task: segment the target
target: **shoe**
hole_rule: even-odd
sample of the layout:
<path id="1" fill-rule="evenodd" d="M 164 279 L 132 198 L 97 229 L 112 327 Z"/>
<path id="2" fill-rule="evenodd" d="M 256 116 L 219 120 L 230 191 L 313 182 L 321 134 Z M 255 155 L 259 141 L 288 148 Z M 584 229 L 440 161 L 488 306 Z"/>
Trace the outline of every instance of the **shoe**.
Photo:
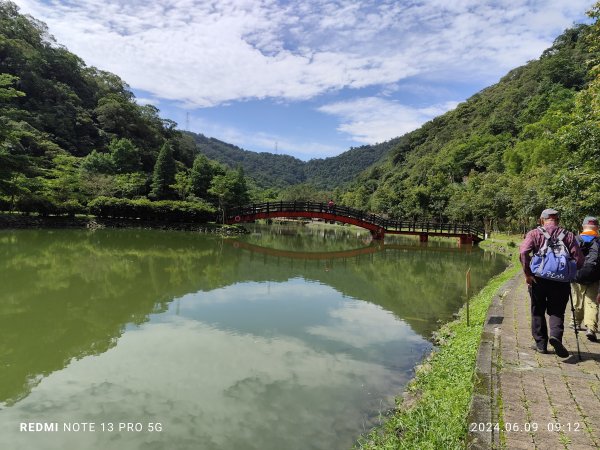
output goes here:
<path id="1" fill-rule="evenodd" d="M 568 351 L 564 346 L 560 340 L 559 340 L 555 337 L 551 336 L 549 339 L 549 343 L 553 346 L 555 351 L 558 356 L 562 358 L 566 358 L 570 355 Z"/>
<path id="2" fill-rule="evenodd" d="M 598 340 L 596 336 L 596 333 L 587 328 L 585 334 L 588 340 L 589 340 L 592 342 L 597 342 Z"/>
<path id="3" fill-rule="evenodd" d="M 585 331 L 586 329 L 586 328 L 580 325 L 577 328 L 578 331 Z M 569 326 L 571 329 L 575 329 L 575 327 L 573 323 L 570 323 Z"/>
<path id="4" fill-rule="evenodd" d="M 539 353 L 545 354 L 549 353 L 547 351 L 547 343 L 545 342 L 540 342 L 542 343 L 536 342 L 535 345 L 532 346 L 532 349 Z"/>

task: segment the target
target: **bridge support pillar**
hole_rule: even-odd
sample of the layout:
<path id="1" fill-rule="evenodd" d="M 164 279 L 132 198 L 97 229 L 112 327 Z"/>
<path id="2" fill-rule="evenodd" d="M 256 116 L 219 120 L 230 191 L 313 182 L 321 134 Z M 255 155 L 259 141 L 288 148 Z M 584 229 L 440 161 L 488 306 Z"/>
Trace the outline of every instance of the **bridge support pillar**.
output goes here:
<path id="1" fill-rule="evenodd" d="M 428 241 L 428 234 L 427 234 L 424 233 L 419 235 L 419 241 L 422 243 L 427 243 Z"/>
<path id="2" fill-rule="evenodd" d="M 460 245 L 473 245 L 474 241 L 473 237 L 471 236 L 460 236 L 459 241 Z"/>
<path id="3" fill-rule="evenodd" d="M 373 240 L 384 240 L 385 232 L 383 229 L 380 229 L 376 230 L 370 230 Z"/>

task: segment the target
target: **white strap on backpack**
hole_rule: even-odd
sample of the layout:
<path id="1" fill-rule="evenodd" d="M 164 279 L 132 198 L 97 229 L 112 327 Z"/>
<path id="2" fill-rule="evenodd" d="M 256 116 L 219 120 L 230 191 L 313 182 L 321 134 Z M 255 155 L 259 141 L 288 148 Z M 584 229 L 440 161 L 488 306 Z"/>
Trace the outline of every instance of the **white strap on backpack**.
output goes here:
<path id="1" fill-rule="evenodd" d="M 544 245 L 540 249 L 538 253 L 541 256 L 545 256 L 548 250 L 551 241 L 553 240 L 551 236 L 541 225 L 536 228 L 542 233 L 545 238 Z M 564 245 L 563 239 L 564 239 L 566 235 L 565 230 L 561 230 L 560 234 L 556 238 L 556 243 L 561 243 Z"/>

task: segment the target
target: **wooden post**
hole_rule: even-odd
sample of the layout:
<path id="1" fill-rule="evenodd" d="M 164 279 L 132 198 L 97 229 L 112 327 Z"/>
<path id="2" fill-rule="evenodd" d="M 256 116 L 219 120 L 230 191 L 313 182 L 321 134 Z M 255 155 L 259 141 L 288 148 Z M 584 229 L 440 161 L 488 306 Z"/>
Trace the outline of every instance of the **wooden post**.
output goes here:
<path id="1" fill-rule="evenodd" d="M 471 268 L 469 267 L 466 273 L 466 314 L 467 326 L 470 326 L 470 310 L 469 312 L 470 301 L 469 297 L 471 282 Z"/>

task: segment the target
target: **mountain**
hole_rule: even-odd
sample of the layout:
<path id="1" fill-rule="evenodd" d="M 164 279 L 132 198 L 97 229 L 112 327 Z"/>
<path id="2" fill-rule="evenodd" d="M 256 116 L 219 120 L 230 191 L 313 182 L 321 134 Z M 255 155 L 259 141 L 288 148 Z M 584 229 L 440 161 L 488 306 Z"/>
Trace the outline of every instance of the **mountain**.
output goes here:
<path id="1" fill-rule="evenodd" d="M 339 186 L 342 186 L 356 179 L 359 174 L 382 159 L 402 138 L 396 138 L 382 143 L 371 145 L 366 145 L 351 149 L 334 157 L 319 159 L 313 159 L 307 162 L 305 166 L 305 173 L 308 182 L 320 188 L 332 189 Z"/>
<path id="2" fill-rule="evenodd" d="M 279 188 L 305 182 L 304 162 L 294 157 L 287 155 L 281 155 L 264 152 L 260 153 L 244 150 L 234 145 L 226 143 L 217 139 L 207 137 L 201 134 L 185 133 L 193 137 L 199 152 L 204 154 L 209 158 L 219 162 L 231 168 L 243 167 L 245 174 L 251 178 L 262 188 L 277 187 Z"/>
<path id="3" fill-rule="evenodd" d="M 348 183 L 355 179 L 357 175 L 378 161 L 399 142 L 400 138 L 374 145 L 367 145 L 351 149 L 337 156 L 321 159 L 313 159 L 307 162 L 288 155 L 281 155 L 265 152 L 259 153 L 242 149 L 234 145 L 226 143 L 214 138 L 210 138 L 200 134 L 186 133 L 194 139 L 200 153 L 231 168 L 243 167 L 245 174 L 254 180 L 259 187 L 266 188 L 274 187 L 282 188 L 301 183 L 308 183 L 320 189 L 333 189 Z"/>

